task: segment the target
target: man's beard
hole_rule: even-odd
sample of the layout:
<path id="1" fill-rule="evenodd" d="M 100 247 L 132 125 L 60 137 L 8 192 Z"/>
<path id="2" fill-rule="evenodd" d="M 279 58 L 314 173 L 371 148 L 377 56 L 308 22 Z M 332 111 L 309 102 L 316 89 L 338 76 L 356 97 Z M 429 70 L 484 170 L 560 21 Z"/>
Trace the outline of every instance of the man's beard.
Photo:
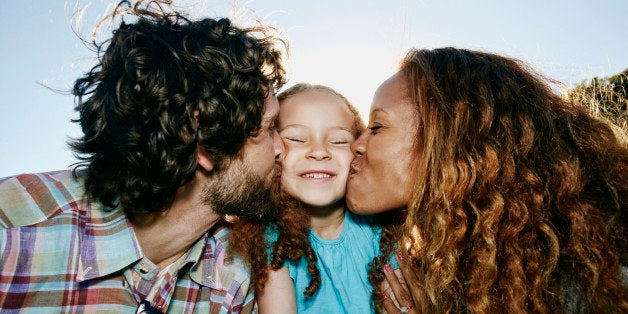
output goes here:
<path id="1" fill-rule="evenodd" d="M 203 200 L 204 204 L 211 206 L 215 212 L 222 216 L 227 215 L 234 215 L 255 222 L 270 222 L 275 220 L 277 213 L 277 207 L 276 192 L 279 186 L 274 182 L 266 183 L 264 177 L 255 174 L 247 167 L 239 161 L 235 161 L 226 167 L 221 169 L 211 178 L 209 183 L 205 187 L 203 193 L 204 195 Z M 273 172 L 273 180 L 275 173 L 280 173 L 277 166 Z"/>

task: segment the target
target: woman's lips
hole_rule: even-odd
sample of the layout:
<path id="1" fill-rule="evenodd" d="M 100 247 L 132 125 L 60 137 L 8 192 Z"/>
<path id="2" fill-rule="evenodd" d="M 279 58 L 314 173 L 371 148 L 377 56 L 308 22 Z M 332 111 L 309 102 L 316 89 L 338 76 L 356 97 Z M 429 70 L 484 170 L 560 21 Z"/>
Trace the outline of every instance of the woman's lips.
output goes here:
<path id="1" fill-rule="evenodd" d="M 350 166 L 349 173 L 349 175 L 352 175 L 357 173 L 358 171 L 357 163 L 353 162 L 352 162 Z"/>

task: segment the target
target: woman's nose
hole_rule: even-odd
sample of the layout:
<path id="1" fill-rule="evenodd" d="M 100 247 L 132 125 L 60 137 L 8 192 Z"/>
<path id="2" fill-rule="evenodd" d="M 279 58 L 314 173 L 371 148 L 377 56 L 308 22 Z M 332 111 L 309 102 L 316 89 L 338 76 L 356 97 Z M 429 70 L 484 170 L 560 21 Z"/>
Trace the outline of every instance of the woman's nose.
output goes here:
<path id="1" fill-rule="evenodd" d="M 366 149 L 365 140 L 366 132 L 365 132 L 357 139 L 350 145 L 351 150 L 356 157 L 361 156 L 365 153 Z"/>

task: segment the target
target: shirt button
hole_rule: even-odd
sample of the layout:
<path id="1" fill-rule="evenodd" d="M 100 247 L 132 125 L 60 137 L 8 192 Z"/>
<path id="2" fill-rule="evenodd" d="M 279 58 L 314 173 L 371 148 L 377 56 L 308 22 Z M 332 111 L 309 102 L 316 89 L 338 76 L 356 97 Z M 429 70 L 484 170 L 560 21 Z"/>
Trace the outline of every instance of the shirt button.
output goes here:
<path id="1" fill-rule="evenodd" d="M 90 267 L 85 268 L 83 271 L 83 277 L 87 276 L 87 275 L 92 269 L 91 265 Z"/>
<path id="2" fill-rule="evenodd" d="M 140 268 L 140 272 L 144 274 L 148 273 L 150 269 L 149 266 L 143 263 L 141 263 L 139 267 Z"/>

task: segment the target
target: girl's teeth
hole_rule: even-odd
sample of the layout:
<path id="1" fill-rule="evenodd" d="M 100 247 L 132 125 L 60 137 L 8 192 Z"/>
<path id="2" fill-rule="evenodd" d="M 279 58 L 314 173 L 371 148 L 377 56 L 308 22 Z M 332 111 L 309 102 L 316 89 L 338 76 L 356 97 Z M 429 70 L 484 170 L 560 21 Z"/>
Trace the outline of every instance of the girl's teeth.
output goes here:
<path id="1" fill-rule="evenodd" d="M 309 173 L 304 175 L 302 175 L 306 178 L 321 179 L 326 178 L 330 178 L 331 176 L 331 175 L 323 173 Z"/>

